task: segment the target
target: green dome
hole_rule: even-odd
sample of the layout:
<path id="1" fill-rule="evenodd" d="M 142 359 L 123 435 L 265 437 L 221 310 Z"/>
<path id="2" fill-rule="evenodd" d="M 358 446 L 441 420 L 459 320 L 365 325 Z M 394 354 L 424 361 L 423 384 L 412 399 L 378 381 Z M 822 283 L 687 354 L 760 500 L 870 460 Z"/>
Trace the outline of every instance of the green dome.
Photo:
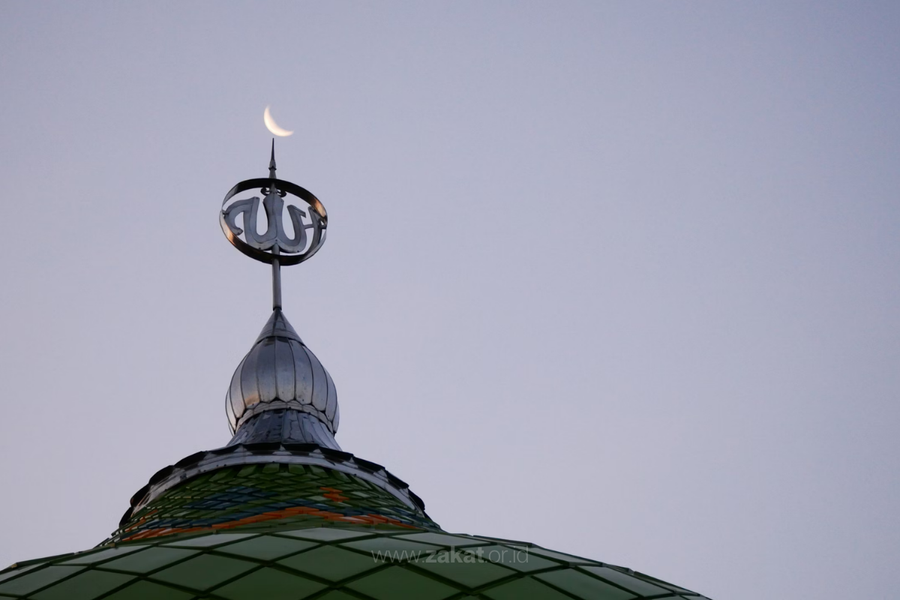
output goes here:
<path id="1" fill-rule="evenodd" d="M 624 568 L 552 551 L 528 543 L 478 536 L 446 533 L 426 515 L 376 484 L 340 470 L 313 465 L 261 462 L 257 464 L 227 466 L 184 481 L 132 513 L 127 513 L 121 528 L 97 548 L 84 552 L 20 563 L 0 573 L 0 597 L 45 600 L 185 600 L 196 598 L 235 600 L 352 600 L 435 600 L 473 598 L 496 600 L 569 600 L 573 598 L 623 600 L 642 598 L 703 599 L 698 594 Z M 273 461 L 285 448 L 252 449 Z M 294 450 L 292 456 L 313 459 L 320 450 Z"/>

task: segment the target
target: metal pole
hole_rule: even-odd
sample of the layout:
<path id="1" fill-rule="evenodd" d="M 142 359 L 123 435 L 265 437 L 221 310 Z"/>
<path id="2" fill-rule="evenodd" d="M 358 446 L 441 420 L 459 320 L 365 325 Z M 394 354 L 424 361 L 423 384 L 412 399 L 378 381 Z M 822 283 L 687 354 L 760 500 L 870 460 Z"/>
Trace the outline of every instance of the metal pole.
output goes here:
<path id="1" fill-rule="evenodd" d="M 280 261 L 278 260 L 279 249 L 276 245 L 273 249 L 274 256 L 272 263 L 273 293 L 273 310 L 280 310 L 282 307 Z"/>
<path id="2" fill-rule="evenodd" d="M 275 245 L 272 249 L 273 258 L 272 265 L 273 297 L 273 310 L 280 310 L 282 305 L 280 262 L 278 257 L 280 252 L 277 238 Z M 272 141 L 270 162 L 269 167 L 269 176 L 272 181 L 276 178 L 276 167 L 274 151 L 274 145 L 275 141 L 273 137 Z M 275 193 L 274 181 L 270 183 L 270 190 Z"/>

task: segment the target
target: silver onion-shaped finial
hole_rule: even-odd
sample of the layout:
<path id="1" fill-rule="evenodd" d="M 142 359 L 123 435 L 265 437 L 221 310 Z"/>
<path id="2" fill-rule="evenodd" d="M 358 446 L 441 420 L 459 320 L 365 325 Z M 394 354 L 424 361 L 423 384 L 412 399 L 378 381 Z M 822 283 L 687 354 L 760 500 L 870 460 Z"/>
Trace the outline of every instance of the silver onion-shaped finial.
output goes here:
<path id="1" fill-rule="evenodd" d="M 328 438 L 331 445 L 339 424 L 339 414 L 336 390 L 331 377 L 316 356 L 306 347 L 281 310 L 275 310 L 250 351 L 241 362 L 234 373 L 226 398 L 226 410 L 232 431 L 237 432 L 257 415 L 270 411 L 288 412 L 297 411 L 304 413 L 303 428 L 313 430 L 313 438 Z M 316 418 L 311 420 L 306 415 Z"/>

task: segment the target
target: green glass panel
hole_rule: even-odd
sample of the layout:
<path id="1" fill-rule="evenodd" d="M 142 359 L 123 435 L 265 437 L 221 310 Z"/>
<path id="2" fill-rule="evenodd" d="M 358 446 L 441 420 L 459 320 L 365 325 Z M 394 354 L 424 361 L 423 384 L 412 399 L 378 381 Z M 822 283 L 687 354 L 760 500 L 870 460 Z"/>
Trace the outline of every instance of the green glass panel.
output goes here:
<path id="1" fill-rule="evenodd" d="M 257 566 L 257 564 L 252 562 L 210 555 L 201 555 L 154 574 L 150 577 L 155 579 L 199 590 L 205 590 L 213 586 L 235 577 Z"/>
<path id="2" fill-rule="evenodd" d="M 104 600 L 187 600 L 193 597 L 193 594 L 186 593 L 169 587 L 147 581 L 140 580 L 103 599 Z"/>
<path id="3" fill-rule="evenodd" d="M 371 557 L 327 545 L 317 549 L 290 557 L 278 562 L 281 565 L 333 581 L 339 581 L 365 572 L 382 565 Z"/>
<path id="4" fill-rule="evenodd" d="M 139 545 L 137 546 L 126 546 L 106 549 L 88 554 L 81 555 L 73 559 L 60 563 L 61 564 L 95 564 L 101 561 L 117 557 L 123 556 L 132 552 L 146 548 L 146 546 Z"/>
<path id="5" fill-rule="evenodd" d="M 541 556 L 569 563 L 578 564 L 597 564 L 596 561 L 581 558 L 570 555 L 552 551 L 537 547 L 530 547 L 528 552 Z"/>
<path id="6" fill-rule="evenodd" d="M 537 581 L 527 577 L 489 589 L 481 593 L 482 595 L 495 600 L 573 600 L 570 596 L 561 593 Z"/>
<path id="7" fill-rule="evenodd" d="M 228 533 L 224 534 L 209 534 L 194 538 L 168 543 L 167 546 L 182 547 L 195 547 L 199 548 L 216 546 L 253 536 L 256 534 L 240 533 Z"/>
<path id="8" fill-rule="evenodd" d="M 530 572 L 559 566 L 559 563 L 547 560 L 530 553 L 531 548 L 525 547 L 510 547 L 498 545 L 465 548 L 463 552 L 470 553 L 483 560 L 496 564 L 500 564 L 522 572 Z"/>
<path id="9" fill-rule="evenodd" d="M 91 600 L 115 588 L 123 585 L 135 578 L 131 575 L 105 572 L 101 571 L 88 570 L 31 596 L 36 600 Z"/>
<path id="10" fill-rule="evenodd" d="M 512 540 L 500 538 L 495 538 L 487 536 L 475 535 L 471 535 L 472 538 L 483 540 L 489 542 L 501 544 L 506 545 L 526 547 L 533 546 L 529 542 L 518 540 Z"/>
<path id="11" fill-rule="evenodd" d="M 457 594 L 459 590 L 424 576 L 412 572 L 399 566 L 392 566 L 359 580 L 348 583 L 345 587 L 364 593 L 378 600 L 439 600 Z"/>
<path id="12" fill-rule="evenodd" d="M 292 539 L 266 535 L 229 545 L 222 548 L 216 548 L 218 552 L 250 557 L 265 561 L 272 560 L 317 546 L 315 542 Z"/>
<path id="13" fill-rule="evenodd" d="M 683 594 L 699 596 L 699 593 L 691 591 L 684 588 L 658 579 L 643 573 L 635 573 L 646 580 L 669 590 L 673 590 L 679 593 Z"/>
<path id="14" fill-rule="evenodd" d="M 584 566 L 583 569 L 604 579 L 634 592 L 639 595 L 647 595 L 645 596 L 664 594 L 670 591 L 645 581 L 610 568 L 606 567 Z"/>
<path id="15" fill-rule="evenodd" d="M 0 582 L 4 581 L 23 574 L 28 571 L 34 569 L 38 567 L 43 566 L 44 562 L 35 564 L 20 568 L 7 571 L 0 574 Z"/>
<path id="16" fill-rule="evenodd" d="M 198 550 L 183 549 L 160 547 L 151 547 L 137 554 L 133 554 L 125 557 L 104 563 L 102 568 L 144 574 L 194 555 L 199 554 Z"/>
<path id="17" fill-rule="evenodd" d="M 563 569 L 546 573 L 535 575 L 535 577 L 581 598 L 603 600 L 624 600 L 634 598 L 635 594 L 623 590 L 574 570 L 575 569 Z"/>
<path id="18" fill-rule="evenodd" d="M 420 533 L 398 536 L 399 538 L 452 547 L 458 547 L 480 545 L 486 545 L 485 541 L 480 540 L 469 537 L 428 532 L 426 533 Z"/>
<path id="19" fill-rule="evenodd" d="M 335 590 L 329 592 L 322 596 L 318 596 L 316 600 L 359 600 L 359 596 L 349 594 L 345 592 Z"/>
<path id="20" fill-rule="evenodd" d="M 215 590 L 213 594 L 232 600 L 300 600 L 324 588 L 323 584 L 270 568 L 266 567 Z"/>
<path id="21" fill-rule="evenodd" d="M 479 562 L 475 555 L 458 551 L 441 550 L 434 555 L 429 556 L 426 560 L 420 560 L 413 563 L 416 568 L 423 569 L 442 577 L 470 588 L 478 587 L 516 574 L 516 572 L 506 568 L 495 565 L 485 561 Z"/>
<path id="22" fill-rule="evenodd" d="M 4 583 L 0 584 L 0 594 L 19 595 L 23 595 L 49 585 L 84 569 L 83 567 L 69 566 L 50 566 L 22 576 Z"/>
<path id="23" fill-rule="evenodd" d="M 393 537 L 385 536 L 376 538 L 345 543 L 341 545 L 370 553 L 381 561 L 390 562 L 397 562 L 410 559 L 417 559 L 441 548 L 432 545 L 409 541 Z"/>
<path id="24" fill-rule="evenodd" d="M 371 534 L 371 532 L 362 532 L 354 530 L 342 529 L 329 527 L 327 528 L 313 528 L 284 532 L 281 534 L 305 539 L 323 541 L 332 541 L 356 538 Z"/>

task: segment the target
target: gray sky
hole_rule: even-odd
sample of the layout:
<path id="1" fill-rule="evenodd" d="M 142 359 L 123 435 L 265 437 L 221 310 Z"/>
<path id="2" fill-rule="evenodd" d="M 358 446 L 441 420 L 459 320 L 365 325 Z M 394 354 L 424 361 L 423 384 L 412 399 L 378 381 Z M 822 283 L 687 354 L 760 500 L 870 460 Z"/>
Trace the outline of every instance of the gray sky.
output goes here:
<path id="1" fill-rule="evenodd" d="M 223 398 L 232 373 L 269 315 L 269 270 L 229 247 L 216 223 L 221 199 L 236 181 L 266 175 L 269 136 L 261 121 L 265 105 L 294 136 L 277 142 L 280 175 L 312 190 L 329 209 L 329 239 L 314 260 L 285 271 L 285 313 L 336 381 L 343 416 L 338 439 L 344 449 L 385 465 L 424 498 L 431 516 L 447 530 L 520 539 L 647 572 L 721 600 L 894 598 L 900 549 L 898 441 L 900 370 L 900 6 L 895 2 L 744 3 L 463 2 L 427 3 L 0 3 L 0 175 L 4 183 L 0 305 L 1 564 L 91 547 L 114 529 L 132 494 L 167 463 L 229 441 Z"/>

